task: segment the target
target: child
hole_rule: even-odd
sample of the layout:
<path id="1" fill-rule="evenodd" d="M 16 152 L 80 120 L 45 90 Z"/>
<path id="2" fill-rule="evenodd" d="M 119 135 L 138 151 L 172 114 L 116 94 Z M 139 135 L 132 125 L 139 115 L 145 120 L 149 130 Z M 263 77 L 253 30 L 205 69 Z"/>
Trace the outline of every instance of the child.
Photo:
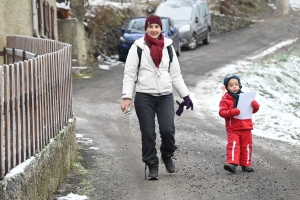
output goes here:
<path id="1" fill-rule="evenodd" d="M 226 155 L 227 153 L 226 164 L 224 165 L 224 169 L 230 172 L 236 173 L 236 168 L 238 165 L 242 166 L 242 172 L 253 172 L 254 170 L 252 167 L 252 132 L 253 126 L 252 119 L 242 119 L 244 120 L 233 118 L 240 114 L 240 110 L 236 108 L 238 103 L 240 93 L 244 93 L 241 90 L 242 86 L 240 80 L 238 76 L 234 74 L 227 76 L 224 80 L 224 85 L 227 91 L 223 96 L 220 102 L 219 107 L 220 107 L 219 114 L 221 117 L 225 119 L 225 123 L 227 135 L 227 140 Z M 256 100 L 253 100 L 251 104 L 253 108 L 253 113 L 256 113 L 259 109 L 259 105 Z"/>

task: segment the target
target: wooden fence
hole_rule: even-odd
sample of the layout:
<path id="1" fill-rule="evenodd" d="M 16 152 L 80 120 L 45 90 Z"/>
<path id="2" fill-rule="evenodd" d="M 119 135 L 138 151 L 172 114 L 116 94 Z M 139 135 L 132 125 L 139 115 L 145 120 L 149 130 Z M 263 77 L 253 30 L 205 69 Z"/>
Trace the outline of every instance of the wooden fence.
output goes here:
<path id="1" fill-rule="evenodd" d="M 0 167 L 0 179 L 3 179 L 10 170 L 37 153 L 50 142 L 51 139 L 55 137 L 73 115 L 72 106 L 72 71 L 71 61 L 72 49 L 71 45 L 51 40 L 20 36 L 6 36 L 6 43 L 7 45 L 3 54 L 7 63 L 12 63 L 0 66 Z M 23 52 L 22 54 L 12 52 Z"/>

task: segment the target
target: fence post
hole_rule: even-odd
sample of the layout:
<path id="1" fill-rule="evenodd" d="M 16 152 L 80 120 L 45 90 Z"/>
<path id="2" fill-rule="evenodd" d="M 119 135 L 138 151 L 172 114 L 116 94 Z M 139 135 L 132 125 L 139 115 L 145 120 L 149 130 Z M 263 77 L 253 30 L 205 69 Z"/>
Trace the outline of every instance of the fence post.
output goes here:
<path id="1" fill-rule="evenodd" d="M 23 50 L 23 61 L 26 60 L 26 52 L 27 51 Z"/>
<path id="2" fill-rule="evenodd" d="M 4 56 L 3 54 L 4 58 L 4 64 L 6 64 L 6 48 L 4 46 L 3 50 Z"/>
<path id="3" fill-rule="evenodd" d="M 12 51 L 13 62 L 11 63 L 15 63 L 15 48 L 13 48 Z"/>

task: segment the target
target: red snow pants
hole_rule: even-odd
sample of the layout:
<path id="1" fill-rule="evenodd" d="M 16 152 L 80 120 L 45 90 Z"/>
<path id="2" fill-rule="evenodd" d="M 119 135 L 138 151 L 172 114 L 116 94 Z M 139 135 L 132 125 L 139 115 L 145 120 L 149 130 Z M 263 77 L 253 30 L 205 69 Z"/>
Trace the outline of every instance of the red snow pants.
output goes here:
<path id="1" fill-rule="evenodd" d="M 236 164 L 242 166 L 252 166 L 252 134 L 251 130 L 227 130 L 227 140 L 226 155 L 227 153 L 226 163 L 229 164 L 229 163 Z"/>

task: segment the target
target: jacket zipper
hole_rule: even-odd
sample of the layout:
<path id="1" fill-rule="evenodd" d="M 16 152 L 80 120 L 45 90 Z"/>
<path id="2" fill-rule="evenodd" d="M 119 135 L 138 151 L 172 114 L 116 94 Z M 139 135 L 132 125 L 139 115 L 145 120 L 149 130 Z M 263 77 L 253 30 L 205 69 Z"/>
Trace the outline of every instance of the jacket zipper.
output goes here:
<path id="1" fill-rule="evenodd" d="M 158 89 L 158 94 L 160 94 L 160 88 L 159 81 L 161 74 L 158 68 L 156 71 L 156 76 L 157 76 L 156 80 Z"/>

